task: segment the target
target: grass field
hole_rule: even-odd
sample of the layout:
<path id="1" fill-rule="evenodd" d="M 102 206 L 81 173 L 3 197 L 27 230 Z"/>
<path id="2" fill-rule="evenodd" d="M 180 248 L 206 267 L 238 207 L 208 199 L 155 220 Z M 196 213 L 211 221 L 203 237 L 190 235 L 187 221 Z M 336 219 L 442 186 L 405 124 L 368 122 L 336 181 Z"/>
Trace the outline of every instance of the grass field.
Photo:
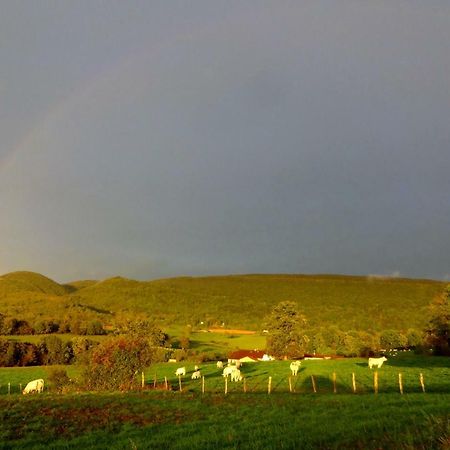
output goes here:
<path id="1" fill-rule="evenodd" d="M 0 448 L 171 448 L 178 449 L 229 448 L 270 449 L 281 448 L 446 449 L 450 448 L 450 358 L 420 357 L 407 354 L 389 360 L 379 371 L 379 394 L 373 394 L 373 373 L 364 359 L 322 360 L 304 361 L 293 385 L 296 393 L 288 393 L 289 361 L 247 364 L 241 369 L 246 378 L 247 393 L 243 393 L 243 383 L 229 383 L 229 395 L 223 395 L 224 381 L 220 371 L 212 363 L 201 366 L 205 381 L 206 393 L 201 394 L 201 381 L 189 379 L 195 363 L 159 364 L 145 370 L 146 390 L 127 393 L 86 393 L 57 395 L 48 390 L 42 395 L 26 396 L 10 394 L 0 387 Z M 0 383 L 17 384 L 38 377 L 46 377 L 46 368 L 0 368 Z M 183 391 L 179 392 L 175 369 L 184 364 L 189 372 L 183 381 Z M 174 390 L 152 389 L 155 375 L 161 389 L 165 375 Z M 404 396 L 398 392 L 398 372 L 403 374 Z M 352 394 L 351 375 L 354 371 L 357 383 L 357 394 Z M 426 393 L 422 392 L 419 382 L 419 373 L 424 375 Z M 70 376 L 76 378 L 79 374 L 78 367 L 68 367 Z M 332 372 L 337 376 L 337 394 L 333 393 Z M 273 381 L 271 394 L 267 395 L 267 382 L 270 375 Z M 315 378 L 318 393 L 312 393 L 311 374 Z"/>

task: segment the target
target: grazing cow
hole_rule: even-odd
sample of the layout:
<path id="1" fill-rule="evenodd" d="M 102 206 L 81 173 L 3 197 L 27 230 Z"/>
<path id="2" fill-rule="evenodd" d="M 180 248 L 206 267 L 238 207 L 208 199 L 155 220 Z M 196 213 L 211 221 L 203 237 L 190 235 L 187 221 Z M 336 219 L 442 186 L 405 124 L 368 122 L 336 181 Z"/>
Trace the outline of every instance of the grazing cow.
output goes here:
<path id="1" fill-rule="evenodd" d="M 236 368 L 231 374 L 231 381 L 236 382 L 242 381 L 243 378 L 240 370 Z"/>
<path id="2" fill-rule="evenodd" d="M 383 356 L 384 357 L 376 358 L 369 358 L 368 361 L 368 365 L 371 370 L 374 366 L 380 369 L 383 364 L 383 362 L 387 361 L 387 358 Z"/>
<path id="3" fill-rule="evenodd" d="M 44 380 L 42 379 L 38 379 L 31 381 L 28 383 L 23 391 L 23 394 L 38 393 L 39 393 L 43 392 L 44 388 Z"/>
<path id="4" fill-rule="evenodd" d="M 192 374 L 191 379 L 200 379 L 201 377 L 201 375 L 200 370 L 197 370 Z"/>
<path id="5" fill-rule="evenodd" d="M 180 367 L 182 368 L 178 368 L 175 373 L 176 376 L 185 376 L 186 374 L 186 368 L 184 367 Z"/>
<path id="6" fill-rule="evenodd" d="M 294 361 L 290 363 L 290 368 L 292 375 L 293 376 L 297 376 L 298 371 L 300 367 L 301 363 L 300 361 Z"/>
<path id="7" fill-rule="evenodd" d="M 223 367 L 223 362 L 221 361 L 217 361 L 216 365 L 218 369 L 222 369 Z"/>
<path id="8" fill-rule="evenodd" d="M 234 366 L 228 366 L 224 368 L 223 373 L 223 377 L 228 377 L 228 376 L 233 374 L 234 371 L 239 370 Z"/>

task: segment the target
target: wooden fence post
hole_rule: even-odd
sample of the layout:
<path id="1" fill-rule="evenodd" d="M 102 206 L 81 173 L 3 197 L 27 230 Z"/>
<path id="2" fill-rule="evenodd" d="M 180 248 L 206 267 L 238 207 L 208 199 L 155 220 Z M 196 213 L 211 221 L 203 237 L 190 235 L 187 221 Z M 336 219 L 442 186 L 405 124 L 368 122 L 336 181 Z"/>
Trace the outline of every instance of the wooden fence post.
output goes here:
<path id="1" fill-rule="evenodd" d="M 272 377 L 270 376 L 269 375 L 268 384 L 268 394 L 271 394 L 272 381 Z"/>
<path id="2" fill-rule="evenodd" d="M 21 394 L 22 392 L 22 383 L 19 384 L 20 392 Z"/>
<path id="3" fill-rule="evenodd" d="M 157 384 L 157 374 L 155 370 L 154 381 L 154 388 L 156 388 Z"/>
<path id="4" fill-rule="evenodd" d="M 142 370 L 141 375 L 141 388 L 144 389 L 145 381 L 144 373 Z"/>
<path id="5" fill-rule="evenodd" d="M 181 375 L 177 376 L 179 377 L 179 388 L 180 392 L 182 392 L 182 388 Z"/>
<path id="6" fill-rule="evenodd" d="M 292 380 L 290 375 L 288 379 L 289 383 L 289 392 L 292 393 Z"/>
<path id="7" fill-rule="evenodd" d="M 228 392 L 228 376 L 226 376 L 225 379 L 225 396 Z"/>
<path id="8" fill-rule="evenodd" d="M 11 392 L 11 384 L 12 383 L 8 382 L 8 394 L 12 393 Z"/>
<path id="9" fill-rule="evenodd" d="M 357 394 L 356 393 L 356 380 L 355 373 L 352 373 L 352 387 L 353 393 Z"/>
<path id="10" fill-rule="evenodd" d="M 311 375 L 311 379 L 313 391 L 315 393 L 317 393 L 317 391 L 315 379 L 313 375 Z"/>
<path id="11" fill-rule="evenodd" d="M 374 393 L 377 394 L 378 394 L 378 371 L 375 371 L 374 374 Z"/>
<path id="12" fill-rule="evenodd" d="M 206 377 L 202 376 L 202 394 L 206 393 L 205 392 L 205 378 Z"/>
<path id="13" fill-rule="evenodd" d="M 425 393 L 425 387 L 423 373 L 420 373 L 420 374 L 419 378 L 421 387 L 423 392 Z"/>
<path id="14" fill-rule="evenodd" d="M 247 390 L 246 377 L 244 377 L 243 382 L 243 387 L 244 393 L 247 393 Z"/>
<path id="15" fill-rule="evenodd" d="M 398 375 L 399 388 L 400 394 L 404 395 L 403 394 L 403 388 L 402 375 L 400 372 Z"/>
<path id="16" fill-rule="evenodd" d="M 336 395 L 337 392 L 336 377 L 336 372 L 333 372 L 332 378 L 333 382 L 333 391 Z"/>
<path id="17" fill-rule="evenodd" d="M 168 383 L 167 376 L 163 377 L 165 378 L 165 389 L 168 390 Z"/>

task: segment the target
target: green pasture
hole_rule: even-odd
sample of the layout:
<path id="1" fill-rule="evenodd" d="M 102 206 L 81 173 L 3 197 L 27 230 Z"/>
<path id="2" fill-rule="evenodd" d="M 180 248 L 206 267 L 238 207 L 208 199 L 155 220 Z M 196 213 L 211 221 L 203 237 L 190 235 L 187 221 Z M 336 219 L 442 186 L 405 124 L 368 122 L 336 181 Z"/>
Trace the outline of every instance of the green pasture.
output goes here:
<path id="1" fill-rule="evenodd" d="M 422 389 L 419 378 L 422 373 L 426 393 L 450 393 L 450 358 L 418 356 L 406 352 L 396 357 L 392 357 L 379 369 L 369 369 L 365 358 L 349 358 L 325 360 L 303 360 L 297 377 L 292 377 L 289 369 L 290 361 L 281 361 L 246 363 L 240 368 L 245 381 L 245 388 L 249 394 L 267 392 L 269 377 L 271 377 L 271 390 L 273 394 L 290 392 L 289 377 L 293 394 L 308 394 L 313 392 L 313 378 L 318 395 L 334 392 L 333 373 L 336 373 L 336 386 L 337 394 L 353 393 L 352 374 L 355 374 L 356 386 L 356 394 L 374 394 L 374 373 L 378 371 L 378 394 L 399 393 L 398 376 L 401 372 L 404 393 L 421 393 Z M 164 389 L 166 379 L 171 390 L 178 391 L 180 387 L 180 380 L 175 374 L 176 368 L 186 367 L 186 376 L 181 378 L 181 387 L 184 392 L 196 394 L 202 392 L 202 380 L 191 380 L 195 365 L 199 365 L 204 381 L 205 391 L 211 393 L 224 393 L 225 383 L 222 373 L 222 369 L 218 369 L 215 362 L 199 363 L 192 361 L 181 361 L 176 363 L 158 363 L 144 370 L 145 387 L 150 390 L 155 386 L 159 389 Z M 41 366 L 39 367 L 24 367 L 0 368 L 0 395 L 8 393 L 7 386 L 11 382 L 11 394 L 18 393 L 20 382 L 23 386 L 30 380 L 40 378 L 47 379 L 52 366 Z M 69 377 L 76 381 L 80 378 L 81 366 L 73 365 L 71 366 L 58 366 L 67 370 Z M 228 381 L 227 388 L 229 395 L 244 392 L 244 381 L 235 383 Z M 137 379 L 141 381 L 141 374 L 137 374 Z"/>
<path id="2" fill-rule="evenodd" d="M 192 332 L 190 338 L 190 348 L 199 352 L 209 352 L 213 351 L 220 352 L 229 352 L 238 349 L 256 349 L 261 350 L 266 347 L 266 337 L 260 334 L 244 335 L 239 334 L 233 335 L 205 332 Z"/>
<path id="3" fill-rule="evenodd" d="M 145 389 L 129 392 L 54 394 L 48 381 L 44 394 L 20 396 L 17 386 L 36 378 L 46 378 L 51 367 L 0 368 L 0 449 L 18 448 L 49 449 L 95 448 L 106 449 L 145 448 L 190 449 L 276 449 L 280 448 L 325 449 L 416 449 L 449 449 L 450 440 L 450 357 L 420 357 L 406 353 L 389 359 L 378 372 L 379 394 L 373 392 L 374 371 L 367 368 L 367 359 L 303 360 L 298 376 L 291 378 L 294 393 L 289 392 L 289 361 L 246 363 L 241 370 L 245 377 L 247 392 L 243 390 L 244 382 L 228 383 L 229 393 L 224 395 L 224 378 L 215 363 L 200 364 L 200 369 L 205 379 L 205 394 L 201 390 L 202 380 L 191 380 L 195 361 L 155 364 L 145 370 Z M 187 374 L 183 379 L 181 393 L 175 369 L 186 366 Z M 67 365 L 69 376 L 76 380 L 80 375 L 80 367 Z M 404 394 L 398 392 L 398 372 L 403 374 Z M 351 373 L 355 373 L 357 388 L 356 395 L 352 391 Z M 419 382 L 420 372 L 424 377 L 426 392 L 422 392 Z M 336 373 L 337 393 L 333 393 L 332 373 Z M 17 387 L 7 395 L 6 386 L 8 382 Z M 317 393 L 312 392 L 311 375 L 316 381 Z M 269 377 L 273 377 L 271 395 L 267 391 Z M 172 390 L 164 390 L 165 376 Z"/>
<path id="4" fill-rule="evenodd" d="M 23 342 L 35 344 L 41 342 L 44 338 L 52 336 L 53 337 L 57 337 L 64 342 L 71 341 L 75 338 L 76 339 L 88 339 L 92 341 L 100 342 L 106 339 L 111 336 L 105 335 L 78 335 L 67 333 L 55 333 L 53 334 L 46 334 L 24 335 L 12 335 L 2 336 L 2 338 L 9 340 L 7 341 Z"/>
<path id="5" fill-rule="evenodd" d="M 291 390 L 300 395 L 313 392 L 313 379 L 318 395 L 334 392 L 333 373 L 336 373 L 336 389 L 338 394 L 353 393 L 352 374 L 355 374 L 356 394 L 369 394 L 374 392 L 374 373 L 378 371 L 378 393 L 399 393 L 399 373 L 401 373 L 404 392 L 414 393 L 423 392 L 419 379 L 422 373 L 426 392 L 441 392 L 450 393 L 450 358 L 442 357 L 418 357 L 407 352 L 405 354 L 390 358 L 379 370 L 368 368 L 367 359 L 357 358 L 322 360 L 303 360 L 297 376 L 292 378 L 289 366 L 291 361 L 283 361 L 244 363 L 240 370 L 245 380 L 245 388 L 249 393 L 267 392 L 269 379 L 271 377 L 271 391 L 275 393 L 290 392 L 289 378 L 291 378 Z M 181 378 L 181 386 L 184 391 L 198 393 L 202 391 L 202 380 L 191 380 L 195 364 L 199 365 L 201 373 L 204 377 L 205 391 L 213 393 L 224 392 L 225 384 L 221 369 L 217 369 L 216 363 L 199 363 L 182 361 L 177 363 L 166 363 L 156 364 L 144 372 L 146 384 L 155 385 L 162 388 L 166 377 L 173 390 L 179 390 L 179 379 L 174 375 L 177 367 L 186 367 L 186 376 Z M 236 383 L 227 382 L 228 393 L 244 392 L 244 381 Z"/>
<path id="6" fill-rule="evenodd" d="M 300 449 L 444 449 L 448 448 L 450 436 L 449 394 L 361 395 L 344 394 L 306 395 L 279 394 L 275 395 L 260 394 L 250 395 L 242 393 L 231 395 L 180 393 L 167 391 L 147 391 L 131 393 L 50 395 L 20 396 L 0 396 L 0 448 L 5 449 L 161 449 Z"/>

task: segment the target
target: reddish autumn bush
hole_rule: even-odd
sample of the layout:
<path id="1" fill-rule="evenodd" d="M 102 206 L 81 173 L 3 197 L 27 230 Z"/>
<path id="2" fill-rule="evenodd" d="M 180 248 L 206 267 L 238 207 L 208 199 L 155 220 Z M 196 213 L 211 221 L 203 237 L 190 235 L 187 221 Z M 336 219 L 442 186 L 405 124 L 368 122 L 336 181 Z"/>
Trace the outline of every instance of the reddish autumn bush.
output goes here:
<path id="1" fill-rule="evenodd" d="M 139 381 L 136 375 L 152 362 L 153 351 L 146 340 L 141 338 L 121 337 L 115 337 L 103 342 L 93 349 L 83 373 L 83 377 L 85 386 L 88 390 L 129 390 L 139 386 Z"/>

